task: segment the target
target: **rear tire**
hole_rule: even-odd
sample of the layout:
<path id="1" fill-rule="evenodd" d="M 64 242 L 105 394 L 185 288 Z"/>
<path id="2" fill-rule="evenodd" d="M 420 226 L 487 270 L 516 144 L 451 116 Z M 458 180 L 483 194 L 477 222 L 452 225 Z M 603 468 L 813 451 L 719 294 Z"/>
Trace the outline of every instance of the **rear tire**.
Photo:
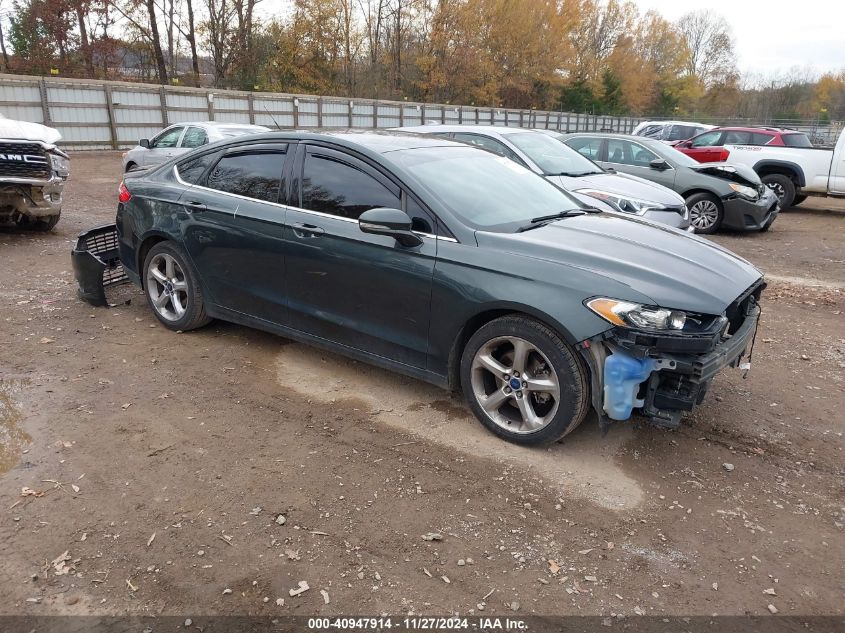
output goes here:
<path id="1" fill-rule="evenodd" d="M 712 194 L 702 192 L 691 195 L 686 199 L 686 203 L 689 210 L 690 225 L 693 226 L 695 234 L 712 234 L 718 231 L 721 226 L 724 215 L 724 209 L 720 200 Z"/>
<path id="2" fill-rule="evenodd" d="M 211 321 L 205 311 L 203 293 L 196 274 L 187 257 L 171 242 L 164 241 L 154 245 L 146 255 L 143 270 L 144 289 L 148 304 L 159 321 L 167 328 L 176 331 L 188 331 L 202 327 Z"/>
<path id="3" fill-rule="evenodd" d="M 462 354 L 460 370 L 462 387 L 467 403 L 480 422 L 491 432 L 508 441 L 523 445 L 545 444 L 559 440 L 577 427 L 585 417 L 590 407 L 590 391 L 586 368 L 578 356 L 554 330 L 531 318 L 519 315 L 508 315 L 489 322 L 471 336 Z"/>
<path id="4" fill-rule="evenodd" d="M 778 196 L 781 208 L 784 210 L 792 206 L 796 193 L 794 184 L 790 178 L 782 174 L 768 174 L 761 178 L 762 182 L 767 186 Z"/>

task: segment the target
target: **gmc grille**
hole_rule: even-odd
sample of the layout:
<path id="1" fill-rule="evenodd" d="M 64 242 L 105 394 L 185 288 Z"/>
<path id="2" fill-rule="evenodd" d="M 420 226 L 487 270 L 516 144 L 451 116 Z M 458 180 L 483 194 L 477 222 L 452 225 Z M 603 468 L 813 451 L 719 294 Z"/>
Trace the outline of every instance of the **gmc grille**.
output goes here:
<path id="1" fill-rule="evenodd" d="M 0 177 L 47 180 L 51 175 L 51 166 L 49 154 L 38 144 L 29 143 L 1 142 L 0 147 Z"/>

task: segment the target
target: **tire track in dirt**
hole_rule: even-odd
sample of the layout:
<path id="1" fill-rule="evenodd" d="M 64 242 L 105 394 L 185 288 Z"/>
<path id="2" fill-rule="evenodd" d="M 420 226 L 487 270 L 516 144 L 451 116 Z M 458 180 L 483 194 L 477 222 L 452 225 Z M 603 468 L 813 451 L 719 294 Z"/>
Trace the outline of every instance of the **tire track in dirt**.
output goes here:
<path id="1" fill-rule="evenodd" d="M 375 420 L 414 435 L 423 441 L 450 447 L 462 452 L 541 473 L 544 478 L 561 490 L 561 494 L 586 499 L 606 508 L 617 510 L 629 510 L 641 504 L 643 492 L 638 482 L 626 474 L 615 462 L 615 454 L 632 436 L 630 425 L 616 425 L 603 439 L 592 416 L 562 442 L 548 447 L 528 448 L 507 443 L 489 433 L 462 403 L 441 389 L 416 380 L 300 344 L 287 344 L 279 351 L 276 364 L 278 383 L 306 398 L 317 398 L 326 403 L 345 402 L 354 406 L 367 406 Z"/>

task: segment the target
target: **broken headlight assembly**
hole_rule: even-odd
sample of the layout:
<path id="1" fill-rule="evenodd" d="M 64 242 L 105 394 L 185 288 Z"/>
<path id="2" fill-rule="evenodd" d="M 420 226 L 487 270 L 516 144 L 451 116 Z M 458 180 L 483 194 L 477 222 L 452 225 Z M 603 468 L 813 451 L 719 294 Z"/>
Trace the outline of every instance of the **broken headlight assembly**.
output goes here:
<path id="1" fill-rule="evenodd" d="M 757 200 L 758 196 L 758 192 L 755 188 L 748 186 L 741 185 L 736 183 L 729 183 L 730 188 L 740 196 L 749 200 Z"/>
<path id="2" fill-rule="evenodd" d="M 63 179 L 65 179 L 69 176 L 70 162 L 67 157 L 51 151 L 49 155 L 50 156 L 51 166 L 54 172 Z"/>
<path id="3" fill-rule="evenodd" d="M 600 297 L 589 300 L 584 304 L 592 311 L 611 323 L 618 326 L 639 329 L 657 331 L 682 331 L 687 321 L 688 315 L 682 311 L 646 306 L 641 304 Z"/>

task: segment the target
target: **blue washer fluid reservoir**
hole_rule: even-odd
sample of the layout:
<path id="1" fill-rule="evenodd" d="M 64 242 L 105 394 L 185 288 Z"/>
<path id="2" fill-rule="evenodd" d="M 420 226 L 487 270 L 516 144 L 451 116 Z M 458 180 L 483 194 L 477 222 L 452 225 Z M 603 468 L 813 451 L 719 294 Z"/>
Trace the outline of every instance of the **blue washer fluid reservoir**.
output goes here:
<path id="1" fill-rule="evenodd" d="M 617 351 L 606 357 L 604 367 L 604 410 L 611 419 L 618 420 L 626 420 L 631 416 L 632 408 L 643 406 L 643 400 L 635 399 L 640 384 L 647 379 L 657 366 L 657 362 L 652 358 L 639 359 L 620 351 Z"/>

